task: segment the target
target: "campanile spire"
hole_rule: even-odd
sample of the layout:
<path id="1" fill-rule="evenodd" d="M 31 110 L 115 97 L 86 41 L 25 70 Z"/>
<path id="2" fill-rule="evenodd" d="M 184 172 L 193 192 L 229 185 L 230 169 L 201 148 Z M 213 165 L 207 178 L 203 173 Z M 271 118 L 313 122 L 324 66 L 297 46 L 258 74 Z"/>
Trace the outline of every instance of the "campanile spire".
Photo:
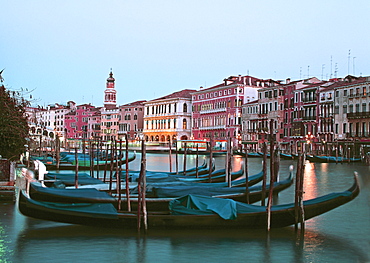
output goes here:
<path id="1" fill-rule="evenodd" d="M 104 92 L 105 96 L 104 101 L 104 107 L 107 109 L 112 109 L 116 108 L 116 95 L 115 84 L 115 80 L 113 76 L 112 69 L 111 70 L 107 79 L 106 88 Z"/>

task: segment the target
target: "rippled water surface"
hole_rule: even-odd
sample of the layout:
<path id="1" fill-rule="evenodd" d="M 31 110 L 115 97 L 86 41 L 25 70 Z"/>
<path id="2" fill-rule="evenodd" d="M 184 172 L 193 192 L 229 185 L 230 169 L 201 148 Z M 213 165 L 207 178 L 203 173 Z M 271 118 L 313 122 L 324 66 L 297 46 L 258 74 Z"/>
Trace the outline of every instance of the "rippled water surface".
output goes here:
<path id="1" fill-rule="evenodd" d="M 304 198 L 309 199 L 332 192 L 345 190 L 353 184 L 353 172 L 358 170 L 361 189 L 360 195 L 354 201 L 306 222 L 306 228 L 303 236 L 295 232 L 293 227 L 272 230 L 269 235 L 265 230 L 199 230 L 169 231 L 149 230 L 147 235 L 139 234 L 134 230 L 128 231 L 63 224 L 27 218 L 19 213 L 14 204 L 0 204 L 0 262 L 195 262 L 358 262 L 370 262 L 370 167 L 360 164 L 315 164 L 307 162 L 305 168 Z M 147 154 L 147 170 L 169 171 L 168 154 Z M 294 202 L 294 185 L 280 193 L 277 203 Z M 262 169 L 261 158 L 248 158 L 249 176 L 258 172 Z M 297 165 L 294 161 L 282 160 L 280 166 L 280 177 L 284 178 L 288 175 L 290 164 Z M 244 165 L 241 158 L 233 157 L 233 169 L 237 170 Z M 224 157 L 218 155 L 216 159 L 216 170 L 224 167 Z M 140 153 L 136 160 L 130 164 L 130 169 L 140 169 Z M 188 156 L 187 167 L 195 166 L 195 156 Z M 179 171 L 183 168 L 182 156 L 179 156 Z M 173 156 L 172 172 L 175 170 L 175 160 Z M 199 157 L 199 163 L 203 162 L 203 157 Z"/>

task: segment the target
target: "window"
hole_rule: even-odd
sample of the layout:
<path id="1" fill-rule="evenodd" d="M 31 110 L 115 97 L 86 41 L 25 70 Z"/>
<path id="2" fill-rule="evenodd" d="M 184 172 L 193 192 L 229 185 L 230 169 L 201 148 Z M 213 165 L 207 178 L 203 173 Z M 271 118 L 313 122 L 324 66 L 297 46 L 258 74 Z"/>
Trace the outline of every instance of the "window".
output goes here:
<path id="1" fill-rule="evenodd" d="M 335 114 L 339 114 L 339 105 L 336 105 L 335 108 L 334 114 L 335 112 Z"/>
<path id="2" fill-rule="evenodd" d="M 344 90 L 343 93 L 344 96 L 347 96 L 347 90 Z"/>
<path id="3" fill-rule="evenodd" d="M 349 107 L 349 113 L 353 113 L 353 104 L 350 104 Z"/>
<path id="4" fill-rule="evenodd" d="M 183 112 L 187 112 L 187 105 L 185 102 L 183 105 Z M 208 94 L 207 95 L 208 97 Z"/>
<path id="5" fill-rule="evenodd" d="M 343 114 L 346 114 L 347 112 L 347 105 L 343 105 Z"/>
<path id="6" fill-rule="evenodd" d="M 360 105 L 359 104 L 355 104 L 355 112 L 359 112 L 360 110 Z"/>
<path id="7" fill-rule="evenodd" d="M 187 129 L 187 120 L 185 119 L 183 119 L 183 129 Z"/>

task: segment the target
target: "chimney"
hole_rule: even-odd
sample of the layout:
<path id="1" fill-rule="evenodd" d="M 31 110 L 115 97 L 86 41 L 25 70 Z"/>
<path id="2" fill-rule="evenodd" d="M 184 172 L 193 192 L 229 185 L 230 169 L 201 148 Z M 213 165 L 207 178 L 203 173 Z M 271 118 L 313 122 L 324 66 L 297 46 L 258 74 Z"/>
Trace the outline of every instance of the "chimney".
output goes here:
<path id="1" fill-rule="evenodd" d="M 286 84 L 289 84 L 291 80 L 292 79 L 288 78 L 286 80 Z"/>

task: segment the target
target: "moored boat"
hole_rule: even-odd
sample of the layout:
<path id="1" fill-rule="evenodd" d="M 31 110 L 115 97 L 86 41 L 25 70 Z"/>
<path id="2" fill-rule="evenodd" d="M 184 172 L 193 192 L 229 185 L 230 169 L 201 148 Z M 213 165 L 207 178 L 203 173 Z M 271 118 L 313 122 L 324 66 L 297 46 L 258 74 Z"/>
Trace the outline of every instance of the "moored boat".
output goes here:
<path id="1" fill-rule="evenodd" d="M 126 157 L 124 157 L 117 160 L 93 160 L 92 162 L 88 159 L 78 160 L 78 170 L 91 170 L 89 169 L 98 170 L 104 170 L 105 167 L 110 167 L 112 164 L 114 168 L 118 165 L 124 165 L 126 162 Z M 77 166 L 75 161 L 63 162 L 60 163 L 59 166 L 53 161 L 54 162 L 48 162 L 44 163 L 48 170 L 75 170 Z M 130 162 L 136 159 L 136 152 L 134 152 L 134 153 L 128 156 L 128 162 Z"/>
<path id="2" fill-rule="evenodd" d="M 170 201 L 170 212 L 148 212 L 147 217 L 148 228 L 178 228 L 182 229 L 191 228 L 197 229 L 212 228 L 216 229 L 221 228 L 265 228 L 267 224 L 267 212 L 265 206 L 250 205 L 238 202 L 228 199 L 224 199 L 193 195 L 189 195 Z M 124 213 L 118 212 L 112 204 L 102 203 L 58 203 L 38 201 L 31 199 L 24 190 L 20 192 L 18 206 L 19 210 L 23 215 L 39 219 L 47 220 L 66 223 L 88 225 L 100 227 L 136 228 L 138 218 L 136 213 L 126 212 Z M 353 185 L 347 190 L 342 192 L 332 193 L 302 202 L 306 221 L 347 203 L 354 199 L 360 191 L 356 174 Z M 290 226 L 296 222 L 295 213 L 295 203 L 289 204 L 277 205 L 271 207 L 271 228 Z M 221 210 L 217 209 L 219 206 Z"/>
<path id="3" fill-rule="evenodd" d="M 330 163 L 344 163 L 351 162 L 349 163 L 357 162 L 361 162 L 361 158 L 349 158 L 338 156 L 339 157 L 333 156 L 320 156 L 314 155 L 312 156 L 308 156 L 307 159 L 311 162 Z"/>

